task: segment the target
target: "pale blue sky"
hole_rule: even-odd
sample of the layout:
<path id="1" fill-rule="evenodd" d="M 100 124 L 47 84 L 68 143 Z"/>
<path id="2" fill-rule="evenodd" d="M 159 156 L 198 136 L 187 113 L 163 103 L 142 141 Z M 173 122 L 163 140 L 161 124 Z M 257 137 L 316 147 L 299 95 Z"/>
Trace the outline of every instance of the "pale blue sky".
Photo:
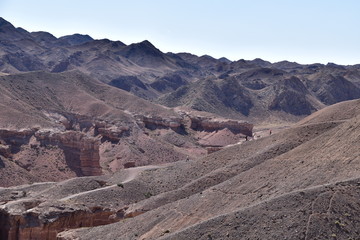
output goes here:
<path id="1" fill-rule="evenodd" d="M 47 31 L 58 37 L 75 33 L 88 34 L 96 39 L 107 38 L 114 40 L 119 40 L 127 44 L 148 40 L 161 50 L 165 52 L 189 52 L 199 55 L 207 54 L 218 58 L 224 56 L 232 60 L 261 58 L 273 62 L 284 60 L 295 61 L 300 63 L 331 62 L 342 64 L 355 64 L 360 63 L 360 1 L 354 0 L 198 0 L 85 0 L 0 0 L 0 16 L 9 21 L 17 27 L 22 27 L 29 31 Z"/>

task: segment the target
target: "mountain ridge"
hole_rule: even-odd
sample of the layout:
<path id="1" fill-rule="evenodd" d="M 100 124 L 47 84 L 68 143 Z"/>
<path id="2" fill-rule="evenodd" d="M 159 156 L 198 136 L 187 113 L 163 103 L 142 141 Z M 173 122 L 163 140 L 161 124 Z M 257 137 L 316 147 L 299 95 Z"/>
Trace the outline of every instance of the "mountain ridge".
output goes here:
<path id="1" fill-rule="evenodd" d="M 194 109 L 223 115 L 227 117 L 255 121 L 261 118 L 274 119 L 270 121 L 294 122 L 325 106 L 342 101 L 360 98 L 360 69 L 356 66 L 342 66 L 331 63 L 302 65 L 294 62 L 284 61 L 273 63 L 260 59 L 231 61 L 224 58 L 216 59 L 207 55 L 199 56 L 189 53 L 163 53 L 147 40 L 127 45 L 119 41 L 104 40 L 93 40 L 90 36 L 77 34 L 56 38 L 49 33 L 41 32 L 30 33 L 24 30 L 20 30 L 2 18 L 1 35 L 0 72 L 11 74 L 20 72 L 33 71 L 63 72 L 73 70 L 78 70 L 96 79 L 127 91 L 144 99 L 174 107 L 195 107 Z M 222 85 L 219 89 L 219 96 L 215 96 L 217 103 L 215 109 L 211 99 L 205 97 L 200 100 L 199 96 L 213 95 L 206 89 L 196 87 L 203 84 L 207 85 L 210 78 L 214 85 Z M 286 83 L 287 79 L 296 79 L 300 80 L 307 90 L 306 97 L 302 91 L 298 92 L 289 86 L 279 86 Z M 186 89 L 197 88 L 198 94 L 184 94 L 184 87 Z M 228 96 L 235 99 L 236 104 L 229 104 L 229 99 L 220 95 L 227 95 L 230 91 L 233 96 Z M 232 91 L 230 81 L 239 86 L 236 91 Z M 246 94 L 251 100 L 243 99 Z M 228 110 L 221 112 L 221 108 Z"/>

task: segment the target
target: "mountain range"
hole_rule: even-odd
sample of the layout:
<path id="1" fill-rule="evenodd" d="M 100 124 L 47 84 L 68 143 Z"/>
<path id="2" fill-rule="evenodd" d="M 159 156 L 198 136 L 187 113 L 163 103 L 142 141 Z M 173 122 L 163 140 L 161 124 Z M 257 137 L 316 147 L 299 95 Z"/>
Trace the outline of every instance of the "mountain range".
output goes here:
<path id="1" fill-rule="evenodd" d="M 57 73 L 74 70 L 78 70 L 97 80 L 124 90 L 142 98 L 171 107 L 182 107 L 216 114 L 226 117 L 239 119 L 247 119 L 253 122 L 257 122 L 261 119 L 269 119 L 281 121 L 296 121 L 307 115 L 328 105 L 347 100 L 360 98 L 360 65 L 343 66 L 330 63 L 326 65 L 320 64 L 303 65 L 287 61 L 272 63 L 260 59 L 232 61 L 225 58 L 216 59 L 206 55 L 200 57 L 187 53 L 163 53 L 148 41 L 127 45 L 119 41 L 111 41 L 107 39 L 95 40 L 87 35 L 76 34 L 57 38 L 46 32 L 28 32 L 21 28 L 15 28 L 12 24 L 1 18 L 0 23 L 0 73 L 9 74 L 32 71 L 43 71 Z"/>
<path id="2" fill-rule="evenodd" d="M 0 18 L 0 240 L 57 239 L 64 240 L 87 239 L 205 239 L 360 239 L 360 92 L 360 65 L 344 66 L 332 63 L 304 65 L 286 61 L 273 63 L 260 59 L 231 61 L 225 58 L 216 59 L 208 55 L 198 56 L 188 53 L 163 53 L 148 41 L 127 45 L 119 41 L 95 40 L 87 35 L 76 34 L 58 38 L 47 32 L 29 32 Z"/>

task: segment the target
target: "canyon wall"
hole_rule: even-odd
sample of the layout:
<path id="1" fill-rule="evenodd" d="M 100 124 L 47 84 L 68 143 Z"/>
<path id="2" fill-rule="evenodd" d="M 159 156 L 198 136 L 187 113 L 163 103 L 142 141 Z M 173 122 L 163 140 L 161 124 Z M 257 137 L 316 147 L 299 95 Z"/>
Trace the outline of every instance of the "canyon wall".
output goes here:
<path id="1" fill-rule="evenodd" d="M 37 131 L 34 136 L 40 143 L 40 145 L 54 145 L 64 150 L 65 156 L 70 167 L 72 169 L 80 176 L 90 176 L 101 175 L 101 168 L 99 162 L 100 158 L 99 153 L 99 149 L 100 143 L 98 138 L 90 137 L 85 134 L 86 133 L 75 131 L 55 132 L 49 131 Z"/>
<path id="2" fill-rule="evenodd" d="M 101 175 L 101 169 L 99 163 L 100 156 L 99 155 L 99 148 L 100 142 L 98 138 L 91 137 L 82 132 L 72 131 L 57 132 L 53 130 L 47 130 L 29 129 L 17 131 L 15 130 L 2 129 L 0 132 L 0 155 L 11 159 L 13 155 L 18 153 L 24 145 L 29 145 L 33 148 L 51 146 L 55 146 L 63 150 L 67 164 L 78 176 L 88 176 Z"/>
<path id="3" fill-rule="evenodd" d="M 204 117 L 193 116 L 189 116 L 191 121 L 191 128 L 198 131 L 207 131 L 209 132 L 221 130 L 226 128 L 237 134 L 243 134 L 248 136 L 252 136 L 252 134 L 253 124 L 241 121 L 224 119 L 216 119 Z"/>
<path id="4" fill-rule="evenodd" d="M 190 121 L 190 128 L 196 131 L 206 131 L 211 132 L 221 130 L 226 128 L 237 134 L 241 134 L 249 136 L 253 136 L 252 135 L 253 124 L 248 123 L 243 121 L 224 119 L 220 119 L 208 117 L 197 116 L 189 115 L 185 115 L 181 118 L 164 118 L 157 116 L 146 116 L 138 115 L 138 119 L 140 119 L 143 126 L 149 129 L 165 128 L 169 128 L 175 131 L 179 131 L 181 129 L 186 129 L 186 123 Z"/>
<path id="5" fill-rule="evenodd" d="M 35 239 L 50 240 L 55 239 L 58 233 L 67 229 L 96 226 L 110 224 L 124 219 L 124 210 L 116 210 L 104 209 L 100 207 L 88 207 L 80 205 L 71 206 L 67 205 L 60 206 L 57 204 L 44 207 L 36 207 L 40 202 L 33 199 L 25 199 L 13 204 L 7 204 L 0 208 L 0 238 L 6 240 L 16 240 Z"/>

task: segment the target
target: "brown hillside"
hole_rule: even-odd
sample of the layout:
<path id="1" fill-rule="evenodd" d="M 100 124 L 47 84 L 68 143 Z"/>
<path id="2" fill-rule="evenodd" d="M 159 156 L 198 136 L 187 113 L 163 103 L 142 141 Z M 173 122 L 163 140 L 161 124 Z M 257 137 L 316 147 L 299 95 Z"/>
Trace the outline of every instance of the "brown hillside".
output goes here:
<path id="1" fill-rule="evenodd" d="M 178 239 L 212 239 L 223 238 L 238 239 L 240 235 L 250 239 L 260 236 L 267 236 L 271 239 L 303 237 L 307 238 L 333 236 L 359 238 L 356 226 L 360 225 L 357 216 L 358 206 L 357 189 L 360 161 L 359 143 L 360 129 L 359 114 L 340 122 L 331 119 L 315 123 L 298 125 L 275 134 L 228 148 L 197 160 L 182 161 L 165 165 L 122 170 L 113 175 L 78 179 L 56 184 L 41 192 L 27 190 L 32 185 L 2 190 L 3 213 L 11 219 L 17 219 L 14 214 L 7 215 L 7 209 L 21 208 L 26 202 L 37 201 L 41 202 L 18 216 L 26 222 L 26 214 L 32 214 L 35 218 L 38 228 L 22 228 L 22 236 L 43 236 L 49 232 L 56 233 L 68 228 L 103 225 L 118 221 L 118 223 L 87 229 L 70 230 L 59 234 L 60 239 L 118 239 L 157 239 L 161 238 Z M 20 200 L 13 204 L 8 194 L 15 191 L 28 193 L 25 197 L 19 193 L 16 198 Z M 345 103 L 341 109 L 349 109 L 356 105 L 356 100 Z M 45 216 L 55 216 L 56 225 L 51 225 Z M 54 210 L 60 207 L 63 209 L 61 215 Z M 327 108 L 317 115 L 328 114 Z M 14 228 L 6 221 L 8 231 Z M 53 191 L 59 187 L 63 190 L 58 193 Z M 70 221 L 64 216 L 68 215 L 72 216 Z M 330 207 L 322 207 L 330 202 Z"/>
<path id="2" fill-rule="evenodd" d="M 275 239 L 279 237 L 292 238 L 299 236 L 313 238 L 309 236 L 330 237 L 334 234 L 338 236 L 358 238 L 360 233 L 355 229 L 359 224 L 357 213 L 358 200 L 352 191 L 356 191 L 359 173 L 360 155 L 358 142 L 360 126 L 358 116 L 342 124 L 329 122 L 315 125 L 307 125 L 293 128 L 267 138 L 221 151 L 201 161 L 211 165 L 216 165 L 215 161 L 227 160 L 224 168 L 218 168 L 186 185 L 176 194 L 166 193 L 135 204 L 127 211 L 148 211 L 117 226 L 116 232 L 111 225 L 85 231 L 75 231 L 76 236 L 82 236 L 81 239 L 89 239 L 101 236 L 110 239 L 122 236 L 126 239 L 133 239 L 136 235 L 140 239 L 156 239 L 169 233 L 169 239 L 208 239 L 208 234 L 215 239 L 227 236 L 231 239 L 237 239 L 243 235 L 252 240 L 258 234 Z M 336 197 L 329 210 L 323 210 L 322 205 L 331 199 L 331 195 Z M 277 224 L 278 221 L 286 221 L 286 225 L 293 223 L 291 231 L 282 231 L 283 224 Z M 229 217 L 229 221 L 222 222 L 224 216 L 242 216 L 239 220 Z M 214 229 L 214 225 L 207 222 L 215 222 L 228 227 Z M 258 233 L 252 232 L 252 228 L 245 227 L 253 222 Z M 303 221 L 297 221 L 297 215 L 304 211 Z M 355 179 L 350 183 L 339 183 L 348 179 Z M 243 153 L 252 154 L 247 158 L 243 158 Z M 333 184 L 328 187 L 318 187 L 325 184 Z M 274 219 L 275 222 L 266 222 L 266 219 Z M 230 225 L 239 228 L 230 230 Z M 246 216 L 238 215 L 245 211 Z M 275 216 L 271 215 L 274 211 L 278 211 Z M 311 207 L 312 202 L 319 204 Z M 325 219 L 319 218 L 322 213 Z M 165 203 L 159 207 L 159 202 Z M 299 203 L 296 198 L 302 199 Z"/>

